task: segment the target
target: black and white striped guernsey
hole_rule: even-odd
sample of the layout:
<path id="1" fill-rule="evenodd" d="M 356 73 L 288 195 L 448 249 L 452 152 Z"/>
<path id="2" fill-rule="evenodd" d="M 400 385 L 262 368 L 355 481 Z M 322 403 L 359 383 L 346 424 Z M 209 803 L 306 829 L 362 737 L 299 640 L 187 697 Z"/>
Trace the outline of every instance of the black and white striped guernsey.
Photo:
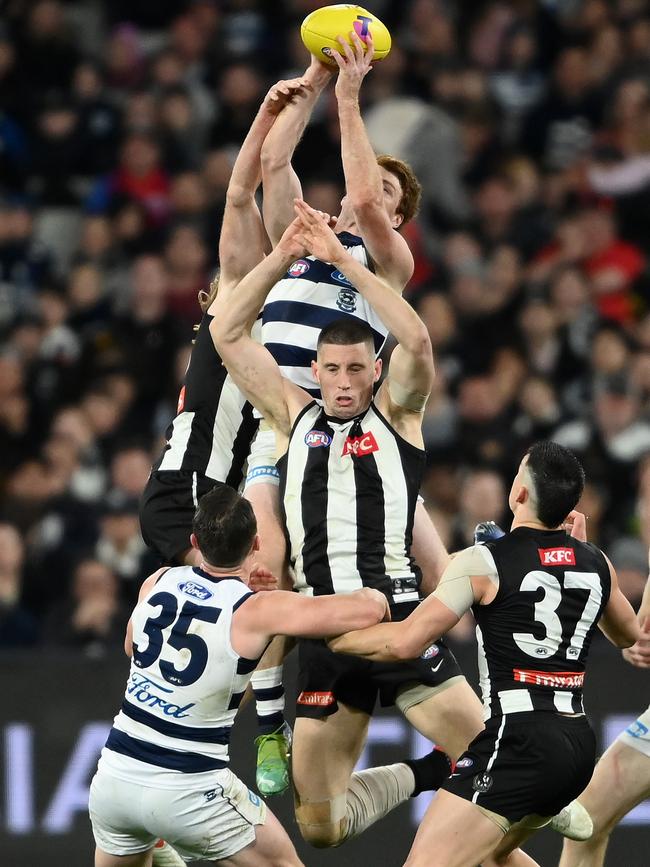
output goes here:
<path id="1" fill-rule="evenodd" d="M 167 442 L 161 457 L 153 469 L 159 471 L 186 471 L 195 472 L 237 488 L 243 477 L 243 469 L 250 450 L 250 445 L 260 422 L 254 417 L 252 406 L 244 397 L 231 378 L 214 346 L 209 328 L 212 317 L 205 313 L 199 326 L 178 404 L 178 413 L 165 433 Z"/>
<path id="2" fill-rule="evenodd" d="M 391 604 L 418 601 L 421 572 L 410 556 L 414 512 L 425 462 L 425 452 L 402 439 L 378 410 L 373 401 L 363 414 L 348 420 L 341 420 L 327 415 L 322 407 L 314 401 L 305 408 L 294 423 L 287 451 L 278 463 L 282 500 L 297 588 L 300 592 L 316 595 L 351 592 L 364 586 L 373 587 L 385 593 Z M 406 605 L 397 614 L 408 613 Z"/>
<path id="3" fill-rule="evenodd" d="M 306 390 L 314 397 L 320 398 L 320 393 L 311 371 L 311 361 L 316 359 L 316 346 L 320 331 L 334 320 L 346 317 L 368 323 L 373 331 L 376 354 L 380 353 L 389 331 L 369 304 L 341 272 L 332 265 L 309 255 L 292 264 L 283 278 L 277 282 L 267 297 L 262 313 L 262 341 L 278 363 L 284 376 Z M 359 262 L 372 270 L 372 263 L 361 238 L 343 231 L 337 236 L 347 251 Z"/>
<path id="4" fill-rule="evenodd" d="M 586 660 L 595 628 L 610 595 L 611 583 L 609 568 L 602 552 L 593 545 L 578 541 L 561 530 L 539 530 L 527 527 L 519 527 L 502 538 L 484 546 L 493 560 L 500 585 L 494 601 L 488 605 L 474 605 L 472 609 L 477 623 L 480 679 L 486 718 L 519 712 L 544 710 L 565 713 L 583 712 L 582 692 Z"/>

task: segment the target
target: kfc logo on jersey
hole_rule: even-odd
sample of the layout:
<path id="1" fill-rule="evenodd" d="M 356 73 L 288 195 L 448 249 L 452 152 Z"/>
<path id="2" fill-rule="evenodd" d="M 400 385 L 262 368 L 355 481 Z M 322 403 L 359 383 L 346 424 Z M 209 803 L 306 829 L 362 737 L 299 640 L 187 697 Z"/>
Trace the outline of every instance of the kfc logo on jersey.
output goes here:
<path id="1" fill-rule="evenodd" d="M 352 454 L 356 456 L 363 456 L 379 450 L 379 447 L 372 432 L 367 432 L 361 436 L 353 438 L 349 437 L 345 441 L 342 453 L 342 457 Z"/>
<path id="2" fill-rule="evenodd" d="M 567 565 L 576 566 L 575 551 L 573 548 L 562 547 L 560 548 L 538 549 L 539 556 L 542 565 L 551 566 L 563 566 Z"/>
<path id="3" fill-rule="evenodd" d="M 310 268 L 310 263 L 303 259 L 298 260 L 291 265 L 288 271 L 289 275 L 296 278 L 303 276 Z"/>
<path id="4" fill-rule="evenodd" d="M 313 429 L 305 435 L 304 441 L 307 446 L 311 448 L 326 447 L 330 445 L 332 440 L 330 436 L 322 431 Z"/>

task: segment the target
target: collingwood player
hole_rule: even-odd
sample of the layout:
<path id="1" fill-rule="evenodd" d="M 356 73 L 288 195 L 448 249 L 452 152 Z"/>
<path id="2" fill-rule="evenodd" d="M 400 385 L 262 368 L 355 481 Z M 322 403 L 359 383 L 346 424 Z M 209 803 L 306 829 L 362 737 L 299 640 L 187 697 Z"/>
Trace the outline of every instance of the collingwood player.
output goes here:
<path id="1" fill-rule="evenodd" d="M 122 704 L 104 747 L 90 790 L 89 809 L 96 845 L 95 867 L 149 867 L 157 839 L 164 838 L 187 860 L 204 859 L 237 867 L 256 867 L 301 865 L 289 837 L 265 804 L 229 770 L 229 738 L 237 710 L 256 664 L 274 634 L 320 636 L 379 622 L 388 613 L 385 596 L 367 587 L 346 597 L 307 598 L 285 591 L 252 593 L 246 585 L 260 544 L 252 505 L 226 484 L 216 484 L 200 501 L 193 520 L 191 541 L 199 565 L 163 568 L 145 580 L 128 626 L 124 650 L 133 658 Z"/>
<path id="2" fill-rule="evenodd" d="M 638 628 L 632 608 L 620 590 L 614 569 L 600 550 L 567 534 L 562 525 L 581 497 L 585 474 L 573 453 L 555 443 L 543 442 L 534 445 L 523 459 L 508 498 L 514 517 L 510 533 L 495 541 L 463 550 L 452 559 L 434 593 L 403 622 L 346 635 L 329 642 L 334 650 L 376 660 L 412 659 L 456 624 L 470 607 L 475 615 L 486 726 L 456 764 L 455 771 L 430 806 L 416 836 L 407 864 L 437 867 L 473 867 L 477 864 L 527 867 L 536 863 L 516 847 L 574 799 L 592 776 L 595 758 L 595 739 L 583 710 L 582 689 L 588 650 L 597 624 L 614 645 L 627 648 L 638 639 Z"/>
<path id="3" fill-rule="evenodd" d="M 284 453 L 279 465 L 283 506 L 298 590 L 305 596 L 345 595 L 367 585 L 382 590 L 390 604 L 392 617 L 400 620 L 416 607 L 420 598 L 420 570 L 409 554 L 416 501 L 425 459 L 421 429 L 422 415 L 435 372 L 427 328 L 406 301 L 345 250 L 323 216 L 298 199 L 295 205 L 298 215 L 272 253 L 245 278 L 229 298 L 217 298 L 211 332 L 231 376 L 272 427 Z M 438 785 L 449 774 L 449 759 L 441 751 L 411 762 L 354 774 L 378 694 L 383 704 L 396 704 L 411 723 L 455 759 L 482 727 L 480 703 L 445 646 L 431 645 L 420 661 L 383 665 L 339 658 L 319 641 L 300 641 L 299 691 L 292 763 L 297 821 L 304 839 L 318 846 L 335 846 L 356 835 L 411 795 Z M 247 325 L 280 275 L 305 252 L 332 264 L 376 311 L 398 341 L 386 377 L 373 399 L 373 388 L 381 375 L 382 361 L 376 360 L 372 329 L 366 324 L 342 318 L 321 331 L 313 372 L 322 392 L 322 406 L 305 390 L 283 376 L 270 351 L 252 340 Z"/>

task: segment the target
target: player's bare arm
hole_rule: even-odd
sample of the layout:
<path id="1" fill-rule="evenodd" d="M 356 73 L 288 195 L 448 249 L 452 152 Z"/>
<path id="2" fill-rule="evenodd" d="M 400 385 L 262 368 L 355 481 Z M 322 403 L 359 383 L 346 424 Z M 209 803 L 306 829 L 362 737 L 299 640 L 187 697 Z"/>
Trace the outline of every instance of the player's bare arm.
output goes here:
<path id="1" fill-rule="evenodd" d="M 334 265 L 355 286 L 377 313 L 398 342 L 390 360 L 388 375 L 376 396 L 376 404 L 401 435 L 418 447 L 422 447 L 421 424 L 422 413 L 433 383 L 434 367 L 430 337 L 426 327 L 416 312 L 406 300 L 391 290 L 388 285 L 351 256 L 345 249 L 329 226 L 325 217 L 299 199 L 296 203 L 296 211 L 300 216 L 304 228 L 299 239 L 313 255 Z"/>
<path id="2" fill-rule="evenodd" d="M 273 635 L 280 634 L 297 637 L 322 638 L 344 631 L 368 627 L 390 617 L 387 599 L 384 594 L 370 588 L 365 588 L 349 594 L 312 597 L 308 597 L 285 591 L 279 591 L 256 595 L 239 608 L 233 619 L 230 637 L 237 652 L 250 658 L 258 656 Z"/>
<path id="3" fill-rule="evenodd" d="M 394 289 L 401 292 L 413 273 L 413 258 L 405 239 L 396 231 L 402 220 L 398 214 L 392 222 L 385 207 L 385 198 L 400 200 L 401 192 L 397 178 L 387 172 L 382 174 L 363 122 L 359 104 L 359 92 L 363 79 L 370 70 L 374 51 L 371 36 L 366 37 L 367 51 L 357 34 L 353 32 L 350 36 L 352 46 L 342 37 L 337 37 L 341 47 L 340 52 L 331 52 L 339 68 L 335 91 L 337 99 L 341 132 L 341 152 L 346 185 L 346 197 L 354 213 L 356 224 L 379 274 L 385 278 Z"/>
<path id="4" fill-rule="evenodd" d="M 263 257 L 270 246 L 255 199 L 255 193 L 261 181 L 261 153 L 264 142 L 283 110 L 307 92 L 309 84 L 303 77 L 275 83 L 267 93 L 236 158 L 226 194 L 226 200 L 219 245 L 220 277 L 220 292 L 230 291 Z M 242 245 L 241 238 L 246 238 L 246 243 Z"/>
<path id="5" fill-rule="evenodd" d="M 138 596 L 137 603 L 141 602 L 151 591 L 162 573 L 166 571 L 168 567 L 161 567 L 146 579 L 141 586 Z M 133 630 L 131 617 L 127 624 L 124 646 L 126 655 L 130 658 L 133 654 Z"/>
<path id="6" fill-rule="evenodd" d="M 461 617 L 475 604 L 489 604 L 493 599 L 498 588 L 498 579 L 481 546 L 474 546 L 456 554 L 445 570 L 435 591 L 422 602 L 404 621 L 379 625 L 340 636 L 329 641 L 330 648 L 337 652 L 360 656 L 376 661 L 392 661 L 417 658 L 428 647 L 457 624 Z"/>
<path id="7" fill-rule="evenodd" d="M 306 392 L 282 377 L 279 367 L 267 349 L 251 338 L 250 327 L 271 288 L 287 269 L 291 262 L 302 255 L 304 249 L 294 238 L 299 229 L 299 222 L 295 221 L 284 234 L 276 248 L 240 281 L 235 291 L 227 295 L 218 294 L 212 306 L 213 318 L 210 329 L 215 346 L 234 381 L 246 397 L 283 438 L 289 435 L 292 417 L 312 399 Z"/>
<path id="8" fill-rule="evenodd" d="M 623 657 L 629 663 L 641 668 L 650 668 L 650 573 L 646 582 L 642 599 L 637 614 L 637 621 L 641 631 L 641 635 L 634 645 L 623 650 Z"/>
<path id="9" fill-rule="evenodd" d="M 293 199 L 301 194 L 300 182 L 291 164 L 293 154 L 303 134 L 318 98 L 332 79 L 333 69 L 312 56 L 310 65 L 300 80 L 305 83 L 296 97 L 283 111 L 264 142 L 261 152 L 261 161 L 264 193 L 263 204 L 264 223 L 271 242 L 274 246 L 294 219 Z"/>
<path id="10" fill-rule="evenodd" d="M 622 648 L 631 647 L 642 636 L 640 627 L 633 609 L 629 602 L 619 587 L 616 571 L 610 561 L 606 558 L 609 566 L 611 577 L 611 586 L 610 597 L 599 622 L 600 629 L 615 646 Z"/>

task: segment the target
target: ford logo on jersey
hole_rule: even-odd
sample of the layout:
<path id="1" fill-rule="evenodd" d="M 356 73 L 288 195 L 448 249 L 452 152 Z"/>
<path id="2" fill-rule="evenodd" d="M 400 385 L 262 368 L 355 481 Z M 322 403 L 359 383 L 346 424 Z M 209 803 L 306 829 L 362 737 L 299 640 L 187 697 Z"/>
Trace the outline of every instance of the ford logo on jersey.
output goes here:
<path id="1" fill-rule="evenodd" d="M 345 284 L 349 286 L 353 285 L 350 282 L 342 272 L 336 270 L 331 273 L 332 278 L 337 281 Z"/>
<path id="2" fill-rule="evenodd" d="M 296 278 L 300 277 L 308 271 L 310 267 L 310 263 L 304 259 L 300 259 L 293 263 L 288 270 L 289 275 Z"/>
<path id="3" fill-rule="evenodd" d="M 212 597 L 213 593 L 206 588 L 192 581 L 188 581 L 178 584 L 177 586 L 180 591 L 186 595 L 204 601 Z"/>
<path id="4" fill-rule="evenodd" d="M 332 438 L 327 434 L 321 431 L 313 429 L 306 434 L 304 440 L 305 444 L 310 448 L 327 447 L 331 444 Z"/>

